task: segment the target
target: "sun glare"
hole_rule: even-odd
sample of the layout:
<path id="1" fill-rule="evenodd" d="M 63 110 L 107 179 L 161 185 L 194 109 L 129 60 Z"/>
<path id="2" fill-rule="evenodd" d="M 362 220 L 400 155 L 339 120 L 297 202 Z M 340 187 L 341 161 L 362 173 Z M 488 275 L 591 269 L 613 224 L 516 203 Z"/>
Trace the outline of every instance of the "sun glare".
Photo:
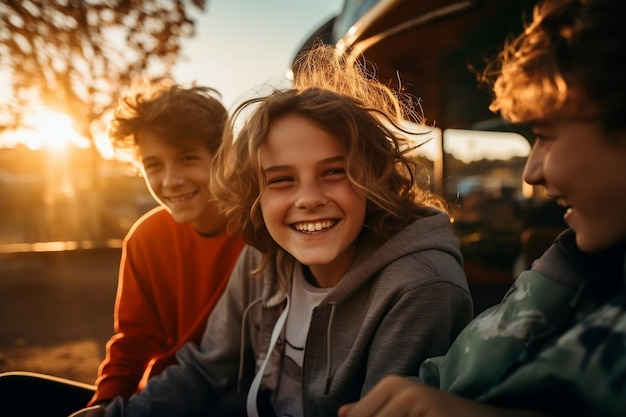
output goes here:
<path id="1" fill-rule="evenodd" d="M 71 118 L 66 114 L 42 109 L 29 114 L 24 117 L 24 128 L 6 133 L 0 138 L 0 144 L 6 146 L 13 147 L 19 144 L 22 144 L 33 150 L 45 148 L 54 151 L 63 151 L 70 145 L 82 148 L 86 148 L 90 146 L 89 140 L 80 135 L 73 126 Z"/>

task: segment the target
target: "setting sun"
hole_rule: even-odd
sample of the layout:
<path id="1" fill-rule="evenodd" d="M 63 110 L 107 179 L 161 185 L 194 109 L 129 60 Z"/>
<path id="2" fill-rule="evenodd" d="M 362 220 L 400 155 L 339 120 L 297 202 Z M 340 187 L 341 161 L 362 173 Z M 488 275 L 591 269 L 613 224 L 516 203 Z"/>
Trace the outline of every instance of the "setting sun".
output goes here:
<path id="1" fill-rule="evenodd" d="M 81 148 L 86 148 L 90 146 L 89 140 L 81 136 L 73 126 L 71 118 L 67 114 L 41 109 L 24 116 L 24 127 L 19 130 L 7 132 L 0 136 L 0 146 L 11 147 L 22 144 L 33 150 L 44 148 L 48 148 L 52 151 L 61 151 L 67 148 L 69 144 Z"/>

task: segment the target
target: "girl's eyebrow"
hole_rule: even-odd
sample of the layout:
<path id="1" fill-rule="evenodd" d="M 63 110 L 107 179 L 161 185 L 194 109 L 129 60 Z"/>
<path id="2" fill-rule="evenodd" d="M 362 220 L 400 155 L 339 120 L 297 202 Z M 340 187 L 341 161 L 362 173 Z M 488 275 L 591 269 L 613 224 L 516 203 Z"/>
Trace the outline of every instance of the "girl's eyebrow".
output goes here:
<path id="1" fill-rule="evenodd" d="M 321 160 L 316 164 L 323 165 L 336 162 L 344 161 L 346 158 L 342 154 L 337 156 L 331 157 Z M 272 172 L 282 171 L 288 169 L 293 166 L 298 164 L 292 165 L 278 165 L 266 167 L 262 171 L 267 173 Z"/>
<path id="2" fill-rule="evenodd" d="M 263 172 L 267 173 L 272 172 L 276 172 L 285 170 L 289 168 L 289 166 L 287 165 L 277 165 L 275 166 L 271 166 L 263 169 Z"/>
<path id="3" fill-rule="evenodd" d="M 346 159 L 344 155 L 338 155 L 338 156 L 327 158 L 321 161 L 320 162 L 320 163 L 325 164 L 336 162 L 343 161 Z"/>

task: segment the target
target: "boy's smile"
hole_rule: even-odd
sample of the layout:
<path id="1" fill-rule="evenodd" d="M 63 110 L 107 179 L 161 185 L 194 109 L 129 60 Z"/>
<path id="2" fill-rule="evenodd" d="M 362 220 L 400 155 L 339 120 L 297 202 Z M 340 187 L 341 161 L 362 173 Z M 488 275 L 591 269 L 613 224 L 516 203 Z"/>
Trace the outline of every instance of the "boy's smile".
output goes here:
<path id="1" fill-rule="evenodd" d="M 623 184 L 626 177 L 626 147 L 624 138 L 609 137 L 598 123 L 569 122 L 563 121 L 534 128 L 537 139 L 526 164 L 523 179 L 530 184 L 543 185 L 548 196 L 555 199 L 562 206 L 568 208 L 563 219 L 576 233 L 577 243 L 581 250 L 588 252 L 597 252 L 621 242 L 626 234 L 626 189 Z M 621 136 L 626 136 L 626 132 L 620 132 Z"/>
<path id="2" fill-rule="evenodd" d="M 212 156 L 201 140 L 184 142 L 184 146 L 174 146 L 150 130 L 143 130 L 138 135 L 138 142 L 139 152 L 143 166 L 143 173 L 150 191 L 159 202 L 167 207 L 175 221 L 179 223 L 188 223 L 201 233 L 210 235 L 222 230 L 224 223 L 222 216 L 218 216 L 209 201 L 211 197 L 208 187 L 210 176 L 210 163 Z"/>
<path id="3" fill-rule="evenodd" d="M 172 204 L 181 203 L 187 201 L 197 195 L 199 194 L 196 190 L 195 192 L 193 192 L 178 196 L 163 196 L 163 199 Z"/>
<path id="4" fill-rule="evenodd" d="M 308 266 L 319 284 L 326 287 L 335 286 L 350 266 L 356 253 L 356 240 L 364 224 L 366 200 L 355 192 L 346 173 L 346 151 L 337 139 L 307 118 L 296 114 L 288 114 L 274 121 L 264 142 L 259 149 L 261 165 L 265 176 L 265 186 L 260 201 L 264 222 L 271 236 L 279 245 L 302 263 Z"/>

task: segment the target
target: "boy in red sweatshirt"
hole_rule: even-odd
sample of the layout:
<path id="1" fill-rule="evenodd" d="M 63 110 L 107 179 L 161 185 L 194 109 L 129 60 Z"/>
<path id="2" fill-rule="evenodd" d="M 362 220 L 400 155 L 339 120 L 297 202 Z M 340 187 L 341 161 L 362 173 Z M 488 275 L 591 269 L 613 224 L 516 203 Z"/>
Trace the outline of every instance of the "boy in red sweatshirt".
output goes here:
<path id="1" fill-rule="evenodd" d="M 107 345 L 107 354 L 99 369 L 95 395 L 89 404 L 99 403 L 120 395 L 128 397 L 144 386 L 148 379 L 175 361 L 174 354 L 187 341 L 199 341 L 204 330 L 207 318 L 224 289 L 232 268 L 243 246 L 241 235 L 227 230 L 227 218 L 215 208 L 208 189 L 210 161 L 220 145 L 223 126 L 227 116 L 226 109 L 215 96 L 216 90 L 195 86 L 186 89 L 167 78 L 145 82 L 120 99 L 109 131 L 112 145 L 117 152 L 129 153 L 141 171 L 151 193 L 160 204 L 137 221 L 124 240 L 115 310 L 115 334 Z"/>
<path id="2" fill-rule="evenodd" d="M 166 77 L 140 83 L 119 100 L 109 131 L 110 140 L 117 154 L 131 159 L 142 174 L 151 193 L 160 205 L 144 215 L 134 224 L 124 240 L 120 265 L 114 319 L 115 333 L 106 346 L 106 357 L 99 368 L 95 387 L 50 376 L 21 372 L 0 373 L 0 389 L 4 400 L 16 405 L 24 415 L 65 416 L 87 405 L 104 404 L 118 395 L 127 398 L 144 387 L 148 379 L 176 361 L 174 354 L 181 346 L 190 341 L 199 342 L 206 326 L 207 318 L 224 290 L 232 269 L 244 245 L 240 231 L 227 229 L 228 219 L 218 211 L 208 190 L 210 175 L 209 164 L 220 145 L 227 112 L 213 89 L 198 86 L 184 87 Z"/>

